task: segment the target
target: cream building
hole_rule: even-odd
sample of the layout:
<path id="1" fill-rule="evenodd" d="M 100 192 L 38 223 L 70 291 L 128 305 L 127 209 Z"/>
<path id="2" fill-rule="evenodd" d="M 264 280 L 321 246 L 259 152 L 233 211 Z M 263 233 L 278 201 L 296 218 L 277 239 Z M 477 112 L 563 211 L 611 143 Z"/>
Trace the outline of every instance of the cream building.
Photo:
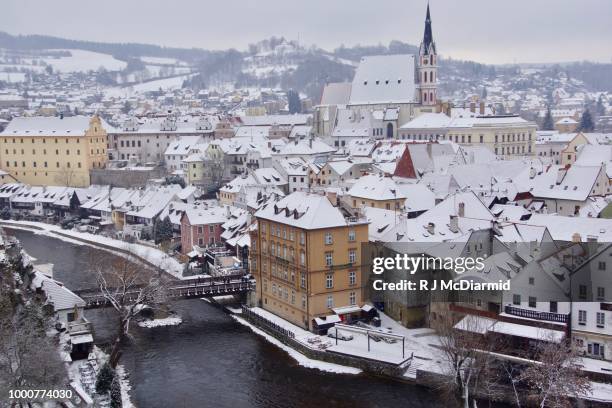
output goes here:
<path id="1" fill-rule="evenodd" d="M 535 123 L 526 120 L 517 115 L 490 115 L 459 117 L 451 118 L 442 113 L 429 113 L 418 117 L 402 126 L 399 131 L 399 138 L 405 140 L 421 141 L 425 140 L 432 141 L 447 140 L 463 145 L 478 145 L 487 147 L 498 156 L 505 158 L 535 154 L 536 131 L 537 127 Z"/>
<path id="2" fill-rule="evenodd" d="M 15 117 L 0 135 L 0 168 L 22 183 L 33 185 L 60 185 L 76 187 L 85 187 L 90 185 L 90 169 L 105 168 L 107 160 L 107 133 L 103 121 L 97 116 L 90 118 L 82 116 L 73 117 Z"/>

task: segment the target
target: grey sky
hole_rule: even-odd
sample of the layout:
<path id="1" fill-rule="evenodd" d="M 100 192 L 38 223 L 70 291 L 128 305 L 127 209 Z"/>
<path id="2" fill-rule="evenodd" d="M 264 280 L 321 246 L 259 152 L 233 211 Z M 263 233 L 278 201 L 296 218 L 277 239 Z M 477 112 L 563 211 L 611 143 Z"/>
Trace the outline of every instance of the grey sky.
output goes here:
<path id="1" fill-rule="evenodd" d="M 140 42 L 171 46 L 216 49 L 234 48 L 245 49 L 248 44 L 274 35 L 299 40 L 307 45 L 314 44 L 330 50 L 340 45 L 388 43 L 392 38 L 418 45 L 423 32 L 426 0 L 159 0 L 2 0 L 0 4 L 0 30 L 15 34 L 45 34 L 76 39 L 112 42 Z M 612 0 L 430 0 L 434 37 L 440 53 L 446 56 L 489 63 L 573 61 L 578 60 L 612 61 Z"/>

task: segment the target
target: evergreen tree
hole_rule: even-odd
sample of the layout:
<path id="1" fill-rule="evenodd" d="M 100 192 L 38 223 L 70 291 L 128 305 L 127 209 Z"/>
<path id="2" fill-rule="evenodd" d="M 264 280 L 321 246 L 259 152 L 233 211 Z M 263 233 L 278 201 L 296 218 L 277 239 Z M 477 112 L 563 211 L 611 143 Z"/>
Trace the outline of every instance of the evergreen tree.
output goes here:
<path id="1" fill-rule="evenodd" d="M 121 387 L 119 380 L 117 376 L 115 376 L 115 377 L 111 383 L 110 388 L 110 393 L 111 405 L 110 403 L 111 408 L 122 408 Z"/>
<path id="2" fill-rule="evenodd" d="M 122 113 L 126 114 L 127 115 L 131 110 L 131 106 L 129 102 L 130 101 L 125 101 L 121 109 Z"/>
<path id="3" fill-rule="evenodd" d="M 579 130 L 583 132 L 592 132 L 594 129 L 594 124 L 593 119 L 589 110 L 587 108 L 583 113 L 581 118 Z"/>
<path id="4" fill-rule="evenodd" d="M 111 389 L 111 385 L 116 376 L 115 370 L 112 369 L 108 363 L 105 363 L 100 370 L 97 376 L 96 383 L 96 392 L 99 394 L 103 394 L 109 392 Z"/>
<path id="5" fill-rule="evenodd" d="M 598 117 L 599 116 L 604 116 L 606 113 L 606 109 L 603 102 L 603 97 L 601 94 L 598 99 L 596 107 Z"/>
<path id="6" fill-rule="evenodd" d="M 542 130 L 554 130 L 554 123 L 550 107 L 548 107 L 543 122 L 542 126 Z"/>
<path id="7" fill-rule="evenodd" d="M 166 217 L 162 220 L 158 220 L 155 224 L 155 243 L 158 244 L 162 242 L 168 241 L 172 239 L 173 235 L 173 229 L 172 224 L 169 218 L 170 217 Z"/>
<path id="8" fill-rule="evenodd" d="M 289 113 L 293 114 L 294 113 L 300 113 L 301 111 L 301 104 L 300 100 L 299 95 L 295 90 L 291 89 L 287 92 L 287 94 Z"/>

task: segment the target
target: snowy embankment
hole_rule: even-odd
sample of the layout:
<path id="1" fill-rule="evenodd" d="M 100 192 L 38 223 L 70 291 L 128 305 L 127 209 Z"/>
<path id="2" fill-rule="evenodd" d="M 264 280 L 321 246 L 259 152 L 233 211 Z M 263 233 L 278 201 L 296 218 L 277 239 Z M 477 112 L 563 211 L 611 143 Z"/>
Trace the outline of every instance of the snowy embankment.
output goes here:
<path id="1" fill-rule="evenodd" d="M 146 320 L 138 322 L 138 326 L 145 328 L 150 328 L 167 326 L 171 326 L 178 325 L 182 323 L 182 318 L 175 316 L 164 318 L 158 319 Z"/>
<path id="2" fill-rule="evenodd" d="M 121 255 L 121 251 L 127 252 L 148 262 L 162 269 L 168 273 L 180 279 L 183 279 L 183 268 L 182 264 L 159 249 L 150 247 L 140 244 L 130 243 L 123 241 L 98 235 L 70 230 L 64 230 L 59 226 L 47 224 L 39 222 L 23 221 L 11 221 L 2 221 L 0 225 L 10 228 L 28 230 L 40 235 L 44 235 L 79 245 L 88 245 L 115 253 L 111 250 L 116 248 L 117 254 Z"/>
<path id="3" fill-rule="evenodd" d="M 344 366 L 312 359 L 309 358 L 283 343 L 272 336 L 254 326 L 242 318 L 232 315 L 232 318 L 236 320 L 239 323 L 251 329 L 255 333 L 261 336 L 272 344 L 288 353 L 299 365 L 309 368 L 318 369 L 322 371 L 340 374 L 360 374 L 362 370 L 352 367 Z"/>

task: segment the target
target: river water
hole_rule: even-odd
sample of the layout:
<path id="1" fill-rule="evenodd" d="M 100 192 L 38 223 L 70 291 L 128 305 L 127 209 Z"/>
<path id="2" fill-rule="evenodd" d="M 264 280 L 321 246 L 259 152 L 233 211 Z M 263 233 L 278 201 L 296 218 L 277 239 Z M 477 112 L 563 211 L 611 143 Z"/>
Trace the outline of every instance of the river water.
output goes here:
<path id="1" fill-rule="evenodd" d="M 140 408 L 209 407 L 404 407 L 440 407 L 445 405 L 429 389 L 367 375 L 339 375 L 301 367 L 285 353 L 234 320 L 221 310 L 199 299 L 174 302 L 172 308 L 183 318 L 183 323 L 177 326 L 146 329 L 133 325 L 131 329 L 133 339 L 125 348 L 120 363 L 124 365 L 130 376 L 132 402 Z M 17 237 L 25 250 L 39 262 L 54 264 L 54 277 L 72 289 L 93 287 L 96 278 L 89 271 L 88 260 L 100 258 L 100 250 L 86 246 L 81 246 L 25 231 L 6 229 L 8 233 Z M 114 337 L 116 319 L 111 309 L 86 310 L 86 316 L 94 325 L 96 343 L 104 348 Z M 104 251 L 104 262 L 113 260 L 113 254 Z"/>

